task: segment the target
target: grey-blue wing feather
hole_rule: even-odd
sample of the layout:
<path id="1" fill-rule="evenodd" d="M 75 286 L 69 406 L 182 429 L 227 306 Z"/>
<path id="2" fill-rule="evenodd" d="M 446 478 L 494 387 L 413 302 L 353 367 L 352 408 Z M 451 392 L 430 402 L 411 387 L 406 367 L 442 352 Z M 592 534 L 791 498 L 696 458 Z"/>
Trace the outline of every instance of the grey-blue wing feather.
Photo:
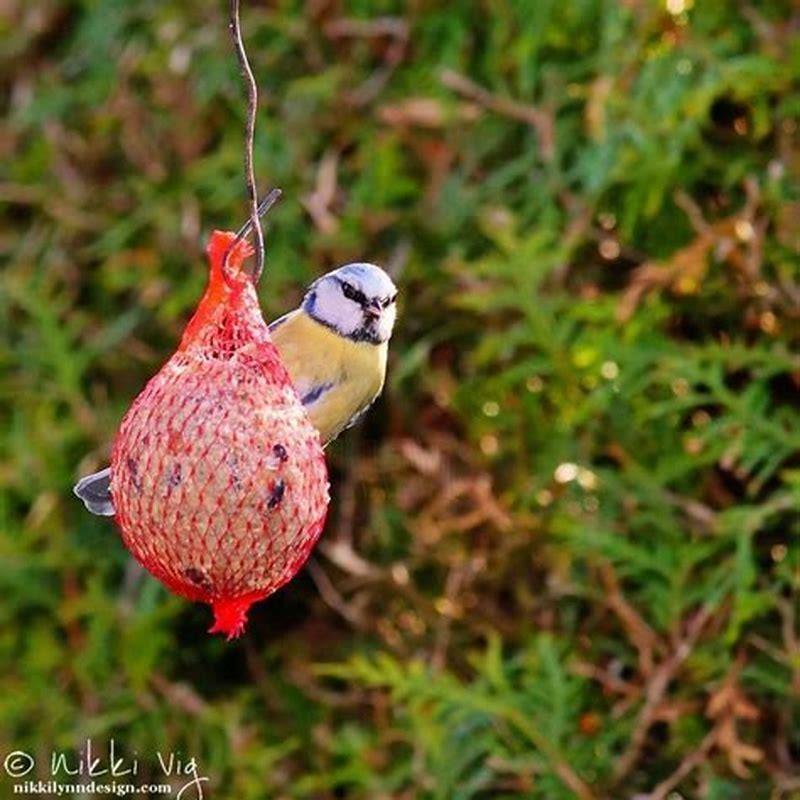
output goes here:
<path id="1" fill-rule="evenodd" d="M 286 322 L 294 312 L 294 310 L 283 315 L 269 324 L 268 328 L 270 332 L 273 332 L 285 322 Z"/>
<path id="2" fill-rule="evenodd" d="M 341 432 L 350 428 L 359 422 L 362 417 L 366 414 L 376 401 L 380 393 L 377 393 L 374 397 L 353 415 L 343 427 Z"/>
<path id="3" fill-rule="evenodd" d="M 301 403 L 305 406 L 309 406 L 316 402 L 324 395 L 333 388 L 334 384 L 330 382 L 326 382 L 315 386 L 307 391 L 300 397 Z"/>
<path id="4" fill-rule="evenodd" d="M 75 495 L 80 498 L 91 513 L 104 516 L 113 516 L 115 512 L 110 487 L 111 469 L 108 467 L 98 472 L 83 478 L 76 484 L 73 490 Z"/>

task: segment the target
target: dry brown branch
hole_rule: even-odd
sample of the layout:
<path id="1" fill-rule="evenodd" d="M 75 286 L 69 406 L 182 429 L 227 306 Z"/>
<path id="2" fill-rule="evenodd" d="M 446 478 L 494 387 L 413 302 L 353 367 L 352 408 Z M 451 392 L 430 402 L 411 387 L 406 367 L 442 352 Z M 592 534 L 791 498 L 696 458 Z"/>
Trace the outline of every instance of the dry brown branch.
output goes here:
<path id="1" fill-rule="evenodd" d="M 363 616 L 358 609 L 350 606 L 336 589 L 329 577 L 316 559 L 312 557 L 307 564 L 309 574 L 324 602 L 356 628 L 363 628 Z"/>
<path id="2" fill-rule="evenodd" d="M 446 108 L 444 104 L 435 98 L 423 97 L 412 97 L 401 101 L 382 105 L 377 111 L 378 118 L 386 124 L 396 127 L 415 127 L 435 129 L 443 128 L 455 121 L 474 121 L 484 112 L 474 103 L 461 103 L 453 110 Z"/>
<path id="3" fill-rule="evenodd" d="M 711 729 L 698 746 L 684 757 L 674 772 L 654 787 L 652 791 L 646 794 L 637 794 L 631 800 L 664 800 L 675 787 L 694 770 L 705 761 L 716 743 L 719 733 L 719 725 Z"/>
<path id="4" fill-rule="evenodd" d="M 631 281 L 618 306 L 618 319 L 623 322 L 630 318 L 646 293 L 668 289 L 678 295 L 692 295 L 698 292 L 708 272 L 711 259 L 729 266 L 746 293 L 752 293 L 761 273 L 763 258 L 763 246 L 767 222 L 758 215 L 761 198 L 759 184 L 751 177 L 744 181 L 746 200 L 744 207 L 736 214 L 709 223 L 696 201 L 683 191 L 676 191 L 674 201 L 686 214 L 696 235 L 688 244 L 678 250 L 668 259 L 661 261 L 647 260 L 634 270 Z"/>
<path id="5" fill-rule="evenodd" d="M 673 198 L 675 203 L 686 214 L 695 233 L 699 235 L 708 231 L 710 227 L 698 203 L 687 193 L 681 190 L 674 192 Z"/>
<path id="6" fill-rule="evenodd" d="M 387 36 L 397 38 L 407 39 L 409 32 L 408 22 L 400 17 L 378 17 L 370 19 L 340 18 L 332 20 L 324 26 L 324 33 L 331 38 L 371 38 Z"/>
<path id="7" fill-rule="evenodd" d="M 344 18 L 333 20 L 326 25 L 324 29 L 327 36 L 332 39 L 351 38 L 389 38 L 390 40 L 383 56 L 384 63 L 382 67 L 374 71 L 372 75 L 358 87 L 345 95 L 345 101 L 350 105 L 357 108 L 367 105 L 378 96 L 405 55 L 409 37 L 409 25 L 404 19 L 396 17 L 380 17 L 367 20 Z"/>
<path id="8" fill-rule="evenodd" d="M 601 566 L 599 572 L 606 594 L 605 601 L 609 608 L 615 613 L 626 630 L 631 641 L 637 649 L 639 660 L 639 669 L 644 678 L 649 676 L 653 671 L 654 652 L 658 650 L 663 651 L 664 647 L 658 636 L 629 602 L 625 598 L 620 588 L 616 574 L 611 565 L 606 563 Z"/>
<path id="9" fill-rule="evenodd" d="M 527 124 L 533 127 L 538 134 L 540 151 L 543 160 L 549 162 L 555 157 L 555 129 L 553 115 L 543 109 L 508 98 L 498 96 L 466 77 L 452 70 L 446 69 L 440 73 L 440 81 L 447 88 L 498 114 Z"/>
<path id="10" fill-rule="evenodd" d="M 375 566 L 356 553 L 351 544 L 345 540 L 322 541 L 318 549 L 333 563 L 338 567 L 349 574 L 361 578 L 377 578 L 383 575 L 384 571 Z"/>
<path id="11" fill-rule="evenodd" d="M 441 612 L 434 639 L 434 645 L 431 658 L 431 664 L 434 669 L 441 670 L 446 666 L 446 655 L 450 637 L 453 615 Z M 456 563 L 449 572 L 445 583 L 444 598 L 450 606 L 455 606 L 456 598 L 465 580 L 473 570 L 473 564 Z"/>
<path id="12" fill-rule="evenodd" d="M 364 704 L 368 695 L 367 691 L 355 687 L 351 684 L 344 690 L 331 690 L 320 684 L 313 667 L 306 658 L 294 658 L 288 663 L 287 670 L 288 676 L 292 683 L 300 687 L 305 694 L 327 707 L 351 707 Z"/>
<path id="13" fill-rule="evenodd" d="M 738 778 L 745 779 L 750 777 L 750 770 L 747 764 L 760 762 L 764 756 L 763 750 L 740 739 L 738 724 L 740 720 L 753 721 L 759 717 L 759 710 L 745 695 L 739 684 L 738 678 L 744 662 L 741 654 L 722 683 L 710 696 L 706 710 L 706 715 L 716 721 L 717 730 L 716 745 L 726 755 L 730 769 Z"/>
<path id="14" fill-rule="evenodd" d="M 338 186 L 337 174 L 339 157 L 337 151 L 329 150 L 323 155 L 318 168 L 314 190 L 303 197 L 302 202 L 318 230 L 326 235 L 338 230 L 339 220 L 331 210 L 336 194 Z"/>
<path id="15" fill-rule="evenodd" d="M 614 772 L 614 781 L 617 785 L 629 774 L 639 758 L 649 730 L 656 718 L 659 707 L 664 699 L 669 685 L 686 659 L 692 651 L 703 629 L 712 617 L 712 608 L 703 605 L 688 621 L 684 635 L 679 638 L 671 654 L 652 671 L 645 688 L 645 701 L 637 717 L 628 745 L 618 760 Z"/>
<path id="16" fill-rule="evenodd" d="M 641 693 L 640 688 L 634 684 L 624 680 L 597 666 L 591 663 L 578 661 L 571 664 L 570 671 L 579 676 L 588 678 L 597 682 L 608 692 L 633 697 L 638 697 Z"/>
<path id="17" fill-rule="evenodd" d="M 664 491 L 664 497 L 668 503 L 674 506 L 682 511 L 690 522 L 695 524 L 695 528 L 699 529 L 705 533 L 715 533 L 717 528 L 717 513 L 709 506 L 695 499 L 685 497 L 676 493 L 669 491 Z"/>
<path id="18" fill-rule="evenodd" d="M 172 682 L 159 673 L 154 672 L 151 677 L 151 683 L 166 700 L 173 707 L 192 716 L 202 716 L 208 709 L 208 704 L 195 690 L 190 684 L 183 682 Z"/>
<path id="19" fill-rule="evenodd" d="M 779 598 L 777 604 L 781 619 L 781 629 L 785 648 L 792 667 L 792 690 L 796 698 L 800 696 L 800 634 L 798 634 L 795 604 L 783 598 Z"/>

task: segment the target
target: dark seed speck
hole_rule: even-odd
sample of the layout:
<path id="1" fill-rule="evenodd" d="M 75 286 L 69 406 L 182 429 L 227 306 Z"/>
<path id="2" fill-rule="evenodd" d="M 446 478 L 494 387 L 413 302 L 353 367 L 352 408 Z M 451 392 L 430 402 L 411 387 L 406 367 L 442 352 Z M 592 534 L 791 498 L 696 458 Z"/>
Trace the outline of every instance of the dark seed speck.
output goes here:
<path id="1" fill-rule="evenodd" d="M 268 509 L 272 510 L 278 506 L 284 497 L 285 491 L 285 484 L 283 480 L 279 479 L 273 485 L 267 505 Z"/>
<path id="2" fill-rule="evenodd" d="M 178 486 L 181 482 L 182 478 L 182 469 L 180 463 L 176 463 L 173 467 L 171 472 L 168 478 L 168 484 L 170 488 L 174 488 Z"/>
<path id="3" fill-rule="evenodd" d="M 200 568 L 191 566 L 185 568 L 183 572 L 187 579 L 196 585 L 206 587 L 210 585 L 209 579 L 205 572 Z"/>
<path id="4" fill-rule="evenodd" d="M 126 461 L 126 465 L 131 474 L 131 481 L 137 492 L 141 492 L 142 488 L 142 483 L 138 473 L 138 462 L 132 457 L 127 457 Z"/>

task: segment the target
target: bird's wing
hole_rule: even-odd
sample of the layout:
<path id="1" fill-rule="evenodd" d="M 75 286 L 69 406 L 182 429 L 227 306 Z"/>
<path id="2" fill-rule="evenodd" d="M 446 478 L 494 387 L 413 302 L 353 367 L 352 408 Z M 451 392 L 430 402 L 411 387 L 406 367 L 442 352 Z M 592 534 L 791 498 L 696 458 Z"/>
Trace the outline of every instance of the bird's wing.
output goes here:
<path id="1" fill-rule="evenodd" d="M 316 402 L 328 391 L 338 383 L 337 362 L 338 336 L 312 320 L 300 309 L 296 309 L 282 316 L 270 324 L 269 328 L 273 341 L 280 353 L 283 361 L 289 372 L 293 384 L 302 403 L 307 406 Z"/>
<path id="2" fill-rule="evenodd" d="M 268 326 L 270 333 L 274 333 L 277 329 L 291 318 L 301 310 L 295 309 L 294 311 L 288 312 L 275 320 Z"/>
<path id="3" fill-rule="evenodd" d="M 328 384 L 335 386 L 340 382 L 341 338 L 334 332 L 313 320 L 299 308 L 282 317 L 270 326 L 273 341 L 280 353 L 298 395 L 301 399 L 308 396 L 312 403 L 324 393 L 320 388 Z"/>
<path id="4" fill-rule="evenodd" d="M 347 422 L 342 429 L 342 431 L 346 430 L 356 425 L 372 406 L 380 395 L 380 389 L 372 397 L 368 399 L 362 407 L 358 409 L 355 413 Z"/>
<path id="5" fill-rule="evenodd" d="M 84 503 L 87 509 L 94 514 L 105 516 L 114 516 L 115 512 L 110 489 L 110 481 L 111 469 L 108 467 L 100 471 L 82 478 L 75 486 L 73 491 Z"/>
<path id="6" fill-rule="evenodd" d="M 324 397 L 324 395 L 333 389 L 335 385 L 333 382 L 326 382 L 315 386 L 302 394 L 300 397 L 301 402 L 304 406 L 309 407 L 318 402 Z"/>
<path id="7" fill-rule="evenodd" d="M 386 347 L 351 341 L 312 319 L 302 309 L 289 314 L 273 332 L 273 339 L 289 372 L 298 395 L 305 406 L 312 423 L 320 433 L 323 443 L 328 443 L 352 423 L 355 417 L 371 404 L 382 388 L 386 361 Z"/>

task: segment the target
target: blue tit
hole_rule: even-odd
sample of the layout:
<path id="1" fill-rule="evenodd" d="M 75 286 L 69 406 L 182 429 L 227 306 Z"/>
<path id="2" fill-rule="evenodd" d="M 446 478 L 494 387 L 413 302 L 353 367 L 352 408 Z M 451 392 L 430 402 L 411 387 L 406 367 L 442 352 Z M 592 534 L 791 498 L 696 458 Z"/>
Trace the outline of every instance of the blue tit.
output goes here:
<path id="1" fill-rule="evenodd" d="M 395 322 L 397 289 L 389 276 L 378 266 L 367 263 L 352 263 L 326 274 L 311 284 L 298 308 L 281 317 L 270 325 L 270 332 L 287 368 L 299 397 L 325 445 L 358 420 L 378 397 L 384 385 L 388 346 Z M 110 467 L 80 479 L 74 488 L 75 493 L 92 513 L 109 516 L 115 513 L 110 490 Z"/>
<path id="2" fill-rule="evenodd" d="M 388 344 L 395 320 L 397 290 L 388 275 L 376 265 L 356 262 L 324 275 L 310 286 L 299 308 L 274 322 L 270 327 L 273 339 L 283 358 L 298 394 L 322 440 L 326 444 L 355 422 L 369 407 L 382 390 L 385 376 Z"/>

